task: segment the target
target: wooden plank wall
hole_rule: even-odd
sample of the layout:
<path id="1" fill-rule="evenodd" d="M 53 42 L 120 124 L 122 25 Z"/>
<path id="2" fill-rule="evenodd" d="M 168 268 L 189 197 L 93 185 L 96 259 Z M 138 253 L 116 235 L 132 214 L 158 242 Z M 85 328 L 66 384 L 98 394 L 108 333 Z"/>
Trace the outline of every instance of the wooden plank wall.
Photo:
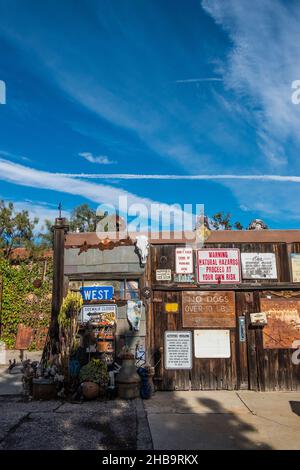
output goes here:
<path id="1" fill-rule="evenodd" d="M 248 291 L 235 291 L 236 303 L 236 328 L 231 329 L 231 359 L 193 359 L 193 369 L 189 371 L 166 371 L 163 367 L 163 357 L 156 367 L 156 372 L 158 388 L 162 390 L 189 390 L 242 389 L 248 388 L 252 390 L 270 391 L 275 390 L 300 390 L 300 366 L 293 364 L 291 358 L 294 351 L 290 349 L 263 349 L 263 328 L 250 326 L 250 313 L 260 311 L 260 290 L 251 290 L 250 285 Z M 172 282 L 157 282 L 155 278 L 155 269 L 171 269 L 173 274 L 175 269 L 175 245 L 158 245 L 151 248 L 151 266 L 149 274 L 149 282 L 152 286 L 153 292 L 152 314 L 148 332 L 151 336 L 151 350 L 157 363 L 163 350 L 164 342 L 164 331 L 169 330 L 182 330 L 181 303 L 181 289 L 191 290 L 191 285 L 176 284 Z M 265 243 L 263 244 L 210 244 L 209 247 L 228 248 L 240 248 L 242 252 L 272 252 L 276 254 L 278 277 L 277 283 L 291 282 L 291 275 L 289 253 L 300 253 L 300 243 L 287 245 L 283 243 Z M 244 344 L 239 341 L 238 319 L 240 315 L 245 315 L 247 328 L 247 340 Z M 164 308 L 164 302 L 179 302 L 180 312 L 176 314 L 165 313 Z M 268 289 L 268 285 L 274 284 L 273 280 L 264 280 L 261 292 Z M 208 286 L 205 290 L 214 290 Z"/>

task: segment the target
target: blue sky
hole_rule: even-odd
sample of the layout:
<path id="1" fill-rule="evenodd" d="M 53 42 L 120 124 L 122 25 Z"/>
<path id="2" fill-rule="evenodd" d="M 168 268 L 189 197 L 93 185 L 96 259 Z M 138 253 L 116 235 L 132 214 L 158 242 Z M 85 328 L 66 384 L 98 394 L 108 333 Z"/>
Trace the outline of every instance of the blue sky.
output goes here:
<path id="1" fill-rule="evenodd" d="M 6 105 L 0 105 L 0 198 L 14 201 L 17 208 L 25 208 L 42 219 L 53 218 L 60 200 L 66 213 L 80 203 L 87 202 L 94 207 L 103 202 L 116 202 L 119 194 L 128 195 L 131 202 L 192 203 L 204 204 L 208 216 L 220 210 L 232 213 L 234 218 L 246 224 L 255 217 L 263 218 L 271 228 L 298 228 L 300 219 L 300 161 L 300 106 L 291 103 L 292 82 L 300 78 L 300 1 L 248 0 L 68 0 L 0 0 L 0 79 L 6 83 Z M 171 179 L 166 175 L 210 175 L 201 179 Z M 122 174 L 141 175 L 162 175 L 158 179 L 122 178 Z M 97 174 L 116 174 L 120 177 L 91 177 Z"/>

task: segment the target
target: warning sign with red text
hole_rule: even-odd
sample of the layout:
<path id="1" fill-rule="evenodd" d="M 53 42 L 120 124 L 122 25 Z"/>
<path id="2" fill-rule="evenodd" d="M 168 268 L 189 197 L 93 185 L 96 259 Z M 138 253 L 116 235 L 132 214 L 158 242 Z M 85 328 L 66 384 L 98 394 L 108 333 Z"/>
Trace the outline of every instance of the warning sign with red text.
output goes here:
<path id="1" fill-rule="evenodd" d="M 239 249 L 202 249 L 197 251 L 197 267 L 198 281 L 199 283 L 214 284 L 235 284 L 241 282 L 240 269 L 240 253 Z"/>

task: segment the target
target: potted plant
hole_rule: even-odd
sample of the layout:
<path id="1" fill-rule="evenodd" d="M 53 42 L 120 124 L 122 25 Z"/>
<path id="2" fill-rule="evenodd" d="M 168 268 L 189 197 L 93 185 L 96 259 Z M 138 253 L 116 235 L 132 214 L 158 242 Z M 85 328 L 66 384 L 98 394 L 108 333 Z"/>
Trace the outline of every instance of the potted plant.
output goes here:
<path id="1" fill-rule="evenodd" d="M 98 397 L 101 391 L 105 392 L 104 391 L 108 383 L 109 379 L 107 365 L 99 359 L 92 359 L 88 364 L 82 367 L 79 374 L 79 378 L 82 386 L 82 392 L 85 399 L 90 400 L 94 399 Z"/>

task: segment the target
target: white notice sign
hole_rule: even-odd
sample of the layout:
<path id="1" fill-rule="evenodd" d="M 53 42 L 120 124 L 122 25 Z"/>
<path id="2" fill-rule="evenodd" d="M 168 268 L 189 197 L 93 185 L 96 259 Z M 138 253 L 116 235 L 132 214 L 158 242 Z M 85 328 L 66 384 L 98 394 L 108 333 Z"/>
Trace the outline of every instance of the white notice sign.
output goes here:
<path id="1" fill-rule="evenodd" d="M 191 331 L 165 331 L 165 352 L 164 363 L 165 369 L 192 369 L 192 335 Z"/>
<path id="2" fill-rule="evenodd" d="M 186 247 L 178 247 L 180 248 L 176 248 L 175 254 L 176 266 L 176 273 L 179 274 L 192 274 L 193 272 L 193 252 L 192 248 Z"/>
<path id="3" fill-rule="evenodd" d="M 209 249 L 201 249 L 197 251 L 197 261 L 198 281 L 199 283 L 218 284 L 233 284 L 240 283 L 240 253 L 239 249 L 226 249 L 213 248 Z"/>
<path id="4" fill-rule="evenodd" d="M 274 253 L 241 253 L 242 269 L 242 274 L 244 279 L 277 279 L 276 258 Z"/>
<path id="5" fill-rule="evenodd" d="M 231 356 L 230 347 L 230 330 L 194 330 L 194 349 L 196 358 L 228 358 Z"/>
<path id="6" fill-rule="evenodd" d="M 159 281 L 171 281 L 172 278 L 172 274 L 171 269 L 157 269 L 156 272 L 156 280 Z"/>

